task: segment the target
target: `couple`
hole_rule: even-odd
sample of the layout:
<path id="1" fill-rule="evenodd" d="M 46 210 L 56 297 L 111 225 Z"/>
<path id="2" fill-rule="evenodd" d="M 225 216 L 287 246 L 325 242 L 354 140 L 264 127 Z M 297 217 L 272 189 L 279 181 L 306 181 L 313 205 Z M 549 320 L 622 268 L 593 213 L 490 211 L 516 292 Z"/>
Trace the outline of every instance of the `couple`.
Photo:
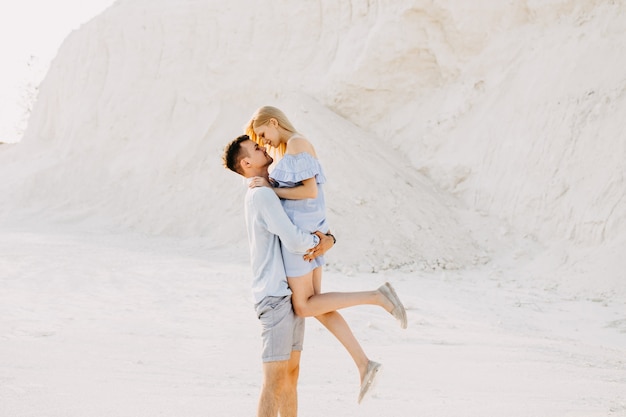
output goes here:
<path id="1" fill-rule="evenodd" d="M 402 328 L 406 328 L 406 311 L 389 282 L 373 291 L 341 293 L 321 293 L 321 279 L 324 253 L 337 242 L 326 224 L 323 185 L 325 178 L 314 149 L 310 142 L 296 131 L 281 110 L 266 105 L 256 111 L 246 129 L 246 135 L 240 136 L 227 145 L 224 151 L 223 162 L 227 168 L 245 177 L 249 187 L 245 199 L 245 216 L 250 248 L 253 277 L 252 290 L 257 314 L 262 326 L 262 355 L 264 380 L 258 407 L 258 417 L 297 416 L 297 383 L 304 332 L 304 317 L 315 317 L 341 342 L 351 355 L 359 371 L 361 384 L 358 402 L 364 397 L 381 365 L 368 358 L 344 319 L 336 310 L 366 304 L 381 306 L 399 320 Z M 269 146 L 281 157 L 270 176 L 267 168 L 274 162 L 263 146 Z"/>

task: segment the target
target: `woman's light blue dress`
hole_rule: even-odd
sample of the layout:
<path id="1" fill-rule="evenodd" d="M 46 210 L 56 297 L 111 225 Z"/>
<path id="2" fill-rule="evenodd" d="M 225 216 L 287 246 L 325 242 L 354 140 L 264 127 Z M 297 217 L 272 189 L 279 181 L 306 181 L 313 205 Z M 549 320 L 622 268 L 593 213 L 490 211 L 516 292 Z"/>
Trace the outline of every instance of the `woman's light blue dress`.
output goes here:
<path id="1" fill-rule="evenodd" d="M 281 199 L 284 210 L 293 223 L 302 230 L 312 233 L 319 230 L 324 233 L 328 232 L 329 228 L 326 221 L 326 215 L 323 185 L 326 181 L 321 165 L 317 159 L 307 152 L 303 152 L 295 155 L 286 154 L 276 165 L 270 176 L 278 185 L 278 187 L 288 188 L 301 185 L 303 180 L 315 177 L 318 189 L 317 197 L 313 199 L 307 199 L 293 200 Z M 298 277 L 306 274 L 315 268 L 325 264 L 323 256 L 318 257 L 311 262 L 305 261 L 300 254 L 289 253 L 283 246 L 282 253 L 286 272 L 288 277 Z"/>

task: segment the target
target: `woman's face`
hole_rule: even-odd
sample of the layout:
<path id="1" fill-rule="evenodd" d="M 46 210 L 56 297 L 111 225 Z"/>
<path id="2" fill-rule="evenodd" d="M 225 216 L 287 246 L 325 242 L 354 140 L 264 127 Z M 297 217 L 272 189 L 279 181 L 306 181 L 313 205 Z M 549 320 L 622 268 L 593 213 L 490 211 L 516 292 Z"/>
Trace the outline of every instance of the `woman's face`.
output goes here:
<path id="1" fill-rule="evenodd" d="M 280 145 L 280 133 L 278 129 L 278 124 L 276 119 L 271 119 L 265 124 L 254 128 L 254 132 L 264 145 L 269 146 L 276 148 Z"/>

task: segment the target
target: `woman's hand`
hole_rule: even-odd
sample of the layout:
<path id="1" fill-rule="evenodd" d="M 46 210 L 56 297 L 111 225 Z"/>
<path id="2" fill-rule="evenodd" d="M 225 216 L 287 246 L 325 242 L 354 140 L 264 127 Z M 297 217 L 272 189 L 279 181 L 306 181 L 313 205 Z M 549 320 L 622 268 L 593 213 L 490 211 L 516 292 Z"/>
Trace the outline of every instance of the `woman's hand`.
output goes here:
<path id="1" fill-rule="evenodd" d="M 249 188 L 263 187 L 263 186 L 271 188 L 273 187 L 271 185 L 266 178 L 257 176 L 252 178 L 249 184 Z"/>

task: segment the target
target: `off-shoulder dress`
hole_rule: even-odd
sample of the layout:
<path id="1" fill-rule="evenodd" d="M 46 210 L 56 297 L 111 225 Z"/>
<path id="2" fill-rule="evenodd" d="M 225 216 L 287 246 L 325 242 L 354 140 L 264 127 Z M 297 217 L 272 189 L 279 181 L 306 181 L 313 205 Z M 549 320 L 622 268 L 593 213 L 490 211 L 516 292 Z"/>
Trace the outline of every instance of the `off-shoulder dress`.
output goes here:
<path id="1" fill-rule="evenodd" d="M 280 187 L 295 187 L 302 184 L 304 180 L 315 177 L 318 189 L 317 197 L 312 199 L 301 199 L 297 200 L 281 199 L 284 210 L 293 223 L 302 230 L 312 233 L 316 231 L 327 233 L 329 229 L 326 219 L 325 201 L 323 187 L 326 180 L 321 164 L 317 159 L 307 152 L 295 154 L 286 154 L 276 165 L 270 175 L 271 179 Z M 290 253 L 283 247 L 282 252 L 285 268 L 288 277 L 296 277 L 304 275 L 316 268 L 325 264 L 323 256 L 318 257 L 310 262 L 303 260 L 301 254 Z"/>

